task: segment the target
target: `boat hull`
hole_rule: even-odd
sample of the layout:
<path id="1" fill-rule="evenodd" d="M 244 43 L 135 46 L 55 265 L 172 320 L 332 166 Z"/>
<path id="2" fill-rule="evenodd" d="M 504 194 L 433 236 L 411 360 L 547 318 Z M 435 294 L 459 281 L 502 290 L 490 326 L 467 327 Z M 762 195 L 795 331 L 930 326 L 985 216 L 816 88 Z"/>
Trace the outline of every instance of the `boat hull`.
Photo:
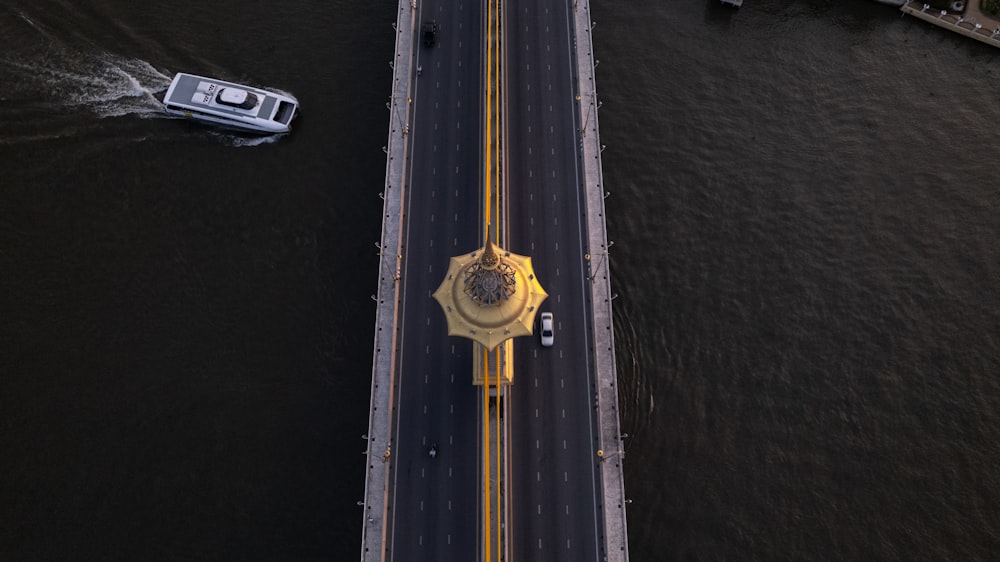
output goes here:
<path id="1" fill-rule="evenodd" d="M 164 109 L 166 113 L 230 129 L 259 134 L 277 134 L 290 132 L 292 122 L 298 113 L 298 101 L 290 95 L 206 77 L 182 73 L 177 73 L 163 98 Z"/>

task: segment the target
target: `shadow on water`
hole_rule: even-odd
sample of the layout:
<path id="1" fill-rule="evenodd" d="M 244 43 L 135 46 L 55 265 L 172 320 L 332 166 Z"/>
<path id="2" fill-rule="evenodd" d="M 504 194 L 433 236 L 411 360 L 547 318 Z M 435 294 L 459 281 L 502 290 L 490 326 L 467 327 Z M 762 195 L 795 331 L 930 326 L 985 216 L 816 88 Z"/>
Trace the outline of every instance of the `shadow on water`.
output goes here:
<path id="1" fill-rule="evenodd" d="M 719 0 L 707 0 L 705 5 L 704 18 L 705 23 L 713 26 L 731 29 L 735 24 L 736 17 L 739 13 L 741 9 L 724 4 Z"/>

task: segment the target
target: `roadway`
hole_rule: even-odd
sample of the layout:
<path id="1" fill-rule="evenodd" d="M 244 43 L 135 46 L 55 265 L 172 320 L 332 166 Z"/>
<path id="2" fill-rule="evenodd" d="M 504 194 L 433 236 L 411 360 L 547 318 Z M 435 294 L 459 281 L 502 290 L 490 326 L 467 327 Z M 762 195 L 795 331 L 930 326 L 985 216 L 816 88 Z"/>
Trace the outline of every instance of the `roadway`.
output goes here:
<path id="1" fill-rule="evenodd" d="M 515 343 L 515 384 L 511 387 L 506 406 L 511 425 L 512 528 L 509 534 L 514 560 L 602 561 L 601 519 L 598 507 L 602 497 L 598 472 L 594 375 L 591 360 L 592 313 L 588 299 L 584 194 L 579 169 L 579 141 L 572 3 L 567 0 L 510 0 L 506 1 L 506 112 L 511 251 L 532 256 L 537 276 L 550 296 L 541 308 L 555 313 L 555 346 L 541 349 L 537 339 L 522 338 Z"/>
<path id="2" fill-rule="evenodd" d="M 505 413 L 510 423 L 510 548 L 513 560 L 601 560 L 600 490 L 597 472 L 590 305 L 588 301 L 583 220 L 585 212 L 579 170 L 571 5 L 565 0 L 512 0 L 505 3 L 506 137 L 508 145 L 505 166 L 509 187 L 509 250 L 532 256 L 536 273 L 550 297 L 541 307 L 556 314 L 556 346 L 543 350 L 535 337 L 515 339 L 515 383 L 508 389 Z M 416 62 L 423 70 L 414 81 L 408 191 L 405 208 L 399 368 L 391 462 L 390 524 L 386 539 L 390 561 L 476 560 L 481 508 L 478 478 L 481 467 L 480 389 L 471 385 L 471 341 L 448 336 L 443 314 L 431 295 L 445 276 L 450 257 L 477 249 L 481 244 L 482 102 L 482 0 L 430 0 L 421 2 L 417 24 L 435 18 L 439 26 L 437 46 L 427 49 L 415 36 Z M 437 442 L 439 455 L 433 459 L 426 453 Z"/>
<path id="3" fill-rule="evenodd" d="M 450 257 L 474 250 L 480 245 L 482 136 L 481 89 L 481 0 L 427 0 L 420 3 L 414 48 L 421 73 L 414 80 L 408 192 L 405 208 L 402 279 L 403 305 L 400 317 L 400 347 L 396 415 L 391 459 L 390 526 L 386 539 L 389 547 L 388 559 L 400 562 L 476 559 L 480 505 L 478 489 L 481 436 L 478 420 L 479 392 L 471 383 L 471 341 L 448 337 L 443 312 L 431 296 L 446 274 Z M 418 30 L 421 22 L 433 19 L 439 23 L 436 46 L 424 47 Z M 428 454 L 431 443 L 437 443 L 438 455 L 432 459 Z"/>

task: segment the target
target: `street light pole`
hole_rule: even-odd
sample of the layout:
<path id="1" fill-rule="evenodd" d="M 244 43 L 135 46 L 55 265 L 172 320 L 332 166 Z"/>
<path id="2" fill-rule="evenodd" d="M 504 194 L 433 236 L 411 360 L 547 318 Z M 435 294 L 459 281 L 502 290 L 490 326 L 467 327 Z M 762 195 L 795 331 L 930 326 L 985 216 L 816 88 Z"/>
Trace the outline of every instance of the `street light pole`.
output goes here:
<path id="1" fill-rule="evenodd" d="M 600 253 L 601 258 L 598 262 L 596 266 L 591 272 L 590 279 L 592 283 L 596 283 L 597 274 L 601 266 L 605 260 L 608 256 L 608 250 L 614 245 L 614 241 L 609 241 L 607 247 L 604 252 Z M 590 261 L 592 257 L 590 254 L 586 254 L 584 258 Z"/>

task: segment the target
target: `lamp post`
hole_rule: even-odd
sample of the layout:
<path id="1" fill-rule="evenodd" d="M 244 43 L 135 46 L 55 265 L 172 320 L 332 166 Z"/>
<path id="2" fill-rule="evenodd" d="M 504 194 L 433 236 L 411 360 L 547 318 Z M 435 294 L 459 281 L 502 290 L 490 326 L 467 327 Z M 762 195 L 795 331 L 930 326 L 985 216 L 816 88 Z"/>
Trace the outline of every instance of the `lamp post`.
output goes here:
<path id="1" fill-rule="evenodd" d="M 623 450 L 619 450 L 608 452 L 602 449 L 598 449 L 596 453 L 601 462 L 605 462 L 616 455 L 624 459 L 625 453 Z"/>
<path id="2" fill-rule="evenodd" d="M 596 283 L 596 278 L 600 268 L 603 263 L 607 258 L 609 249 L 614 245 L 614 241 L 609 241 L 605 251 L 600 254 L 600 259 L 595 267 L 591 271 L 590 279 L 592 283 Z M 592 258 L 591 254 L 586 254 L 585 257 L 586 260 L 590 261 Z"/>

